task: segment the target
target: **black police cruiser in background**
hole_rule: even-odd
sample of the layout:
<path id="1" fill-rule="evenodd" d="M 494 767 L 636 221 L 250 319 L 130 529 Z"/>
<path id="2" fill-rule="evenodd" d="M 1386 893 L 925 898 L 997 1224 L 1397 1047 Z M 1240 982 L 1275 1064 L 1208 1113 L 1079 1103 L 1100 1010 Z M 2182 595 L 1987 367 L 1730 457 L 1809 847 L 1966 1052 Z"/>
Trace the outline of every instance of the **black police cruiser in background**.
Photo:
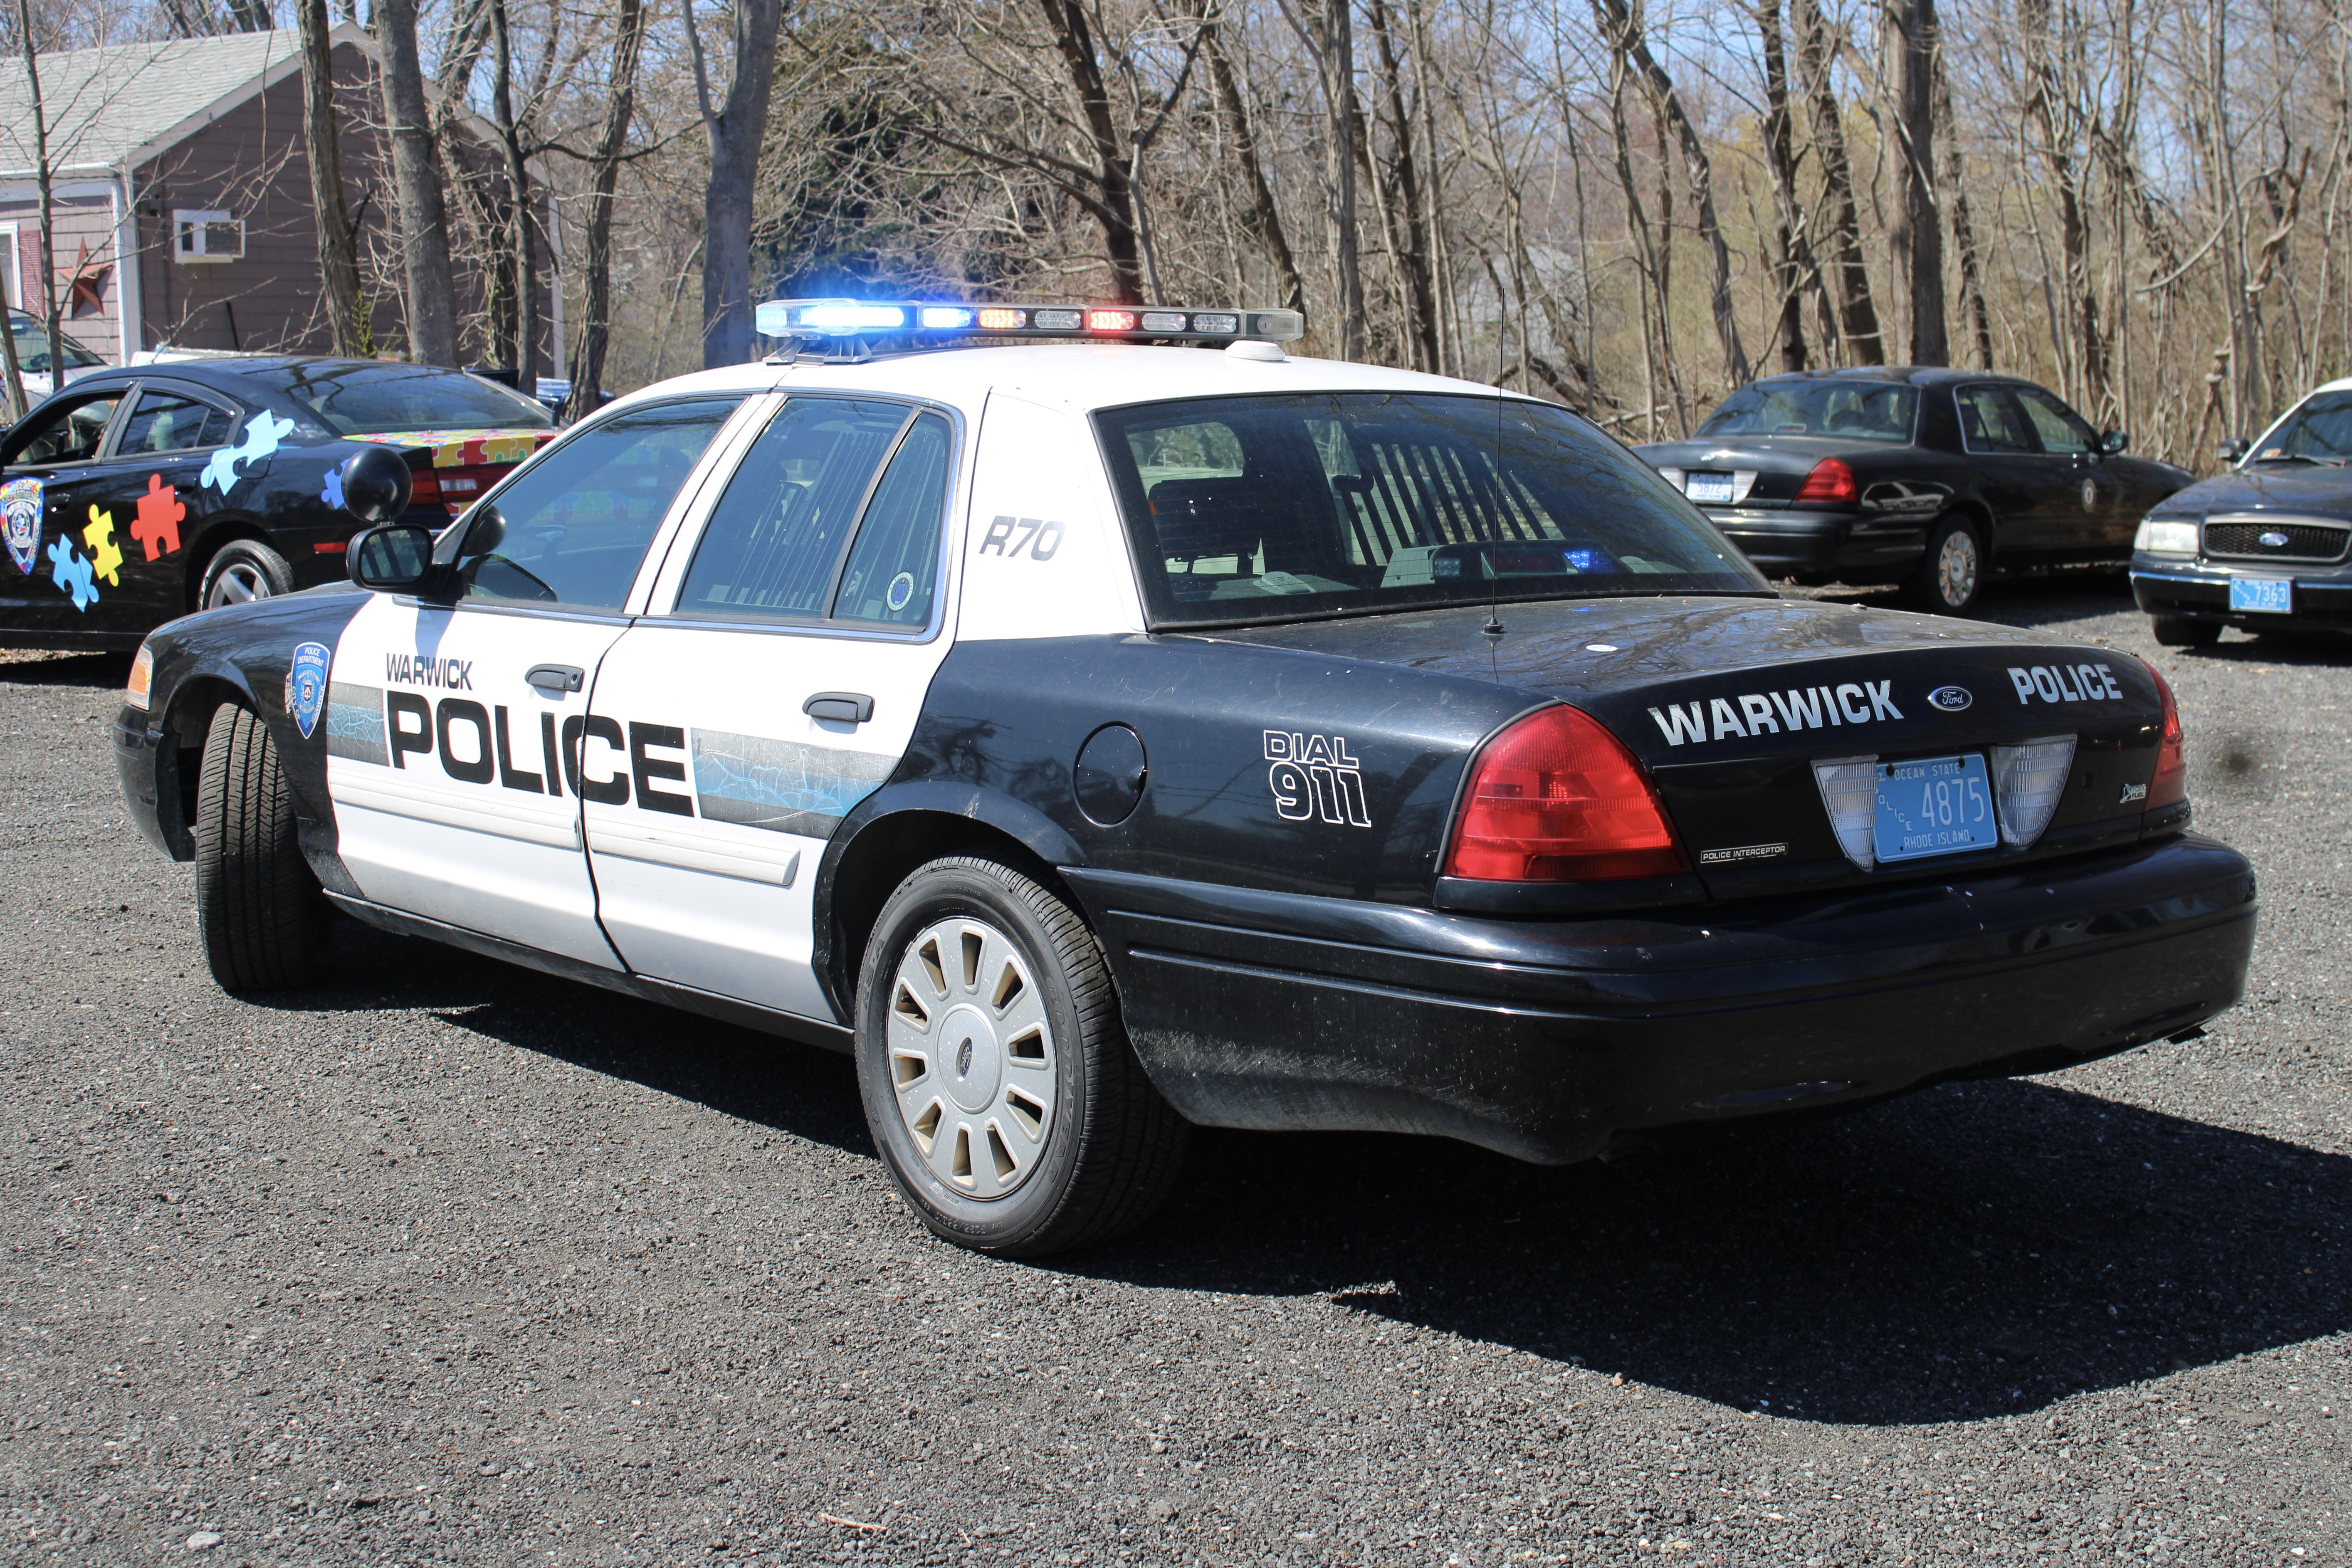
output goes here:
<path id="1" fill-rule="evenodd" d="M 131 817 L 165 852 L 195 862 L 199 929 L 215 976 L 235 991 L 296 987 L 322 973 L 331 911 L 853 1054 L 875 1145 L 917 1215 L 960 1245 L 1024 1256 L 1097 1239 L 1140 1221 L 1175 1177 L 1187 1124 L 1442 1133 L 1541 1163 L 1583 1160 L 1683 1127 L 1861 1105 L 1943 1079 L 2047 1071 L 2194 1030 L 2240 996 L 2256 925 L 2253 874 L 2234 850 L 2190 833 L 2179 714 L 2153 667 L 2027 631 L 1779 597 L 1702 515 L 1600 429 L 1559 406 L 1435 375 L 1286 357 L 1291 313 L 808 301 L 775 312 L 798 357 L 704 373 L 624 397 L 530 460 L 446 532 L 387 525 L 353 544 L 354 587 L 203 614 L 155 632 L 135 662 L 114 745 Z M 830 331 L 1026 341 L 923 353 L 823 353 Z M 1231 341 L 1222 353 L 1134 341 Z"/>
<path id="2" fill-rule="evenodd" d="M 2137 535 L 2130 577 L 2137 604 L 2151 616 L 2156 640 L 2168 646 L 2208 646 L 2229 626 L 2253 632 L 2352 631 L 2352 379 L 2318 387 L 2253 443 L 2225 442 L 2221 456 L 2238 460 L 2235 468 L 2179 491 L 2150 511 Z"/>
<path id="3" fill-rule="evenodd" d="M 439 526 L 556 432 L 541 405 L 458 371 L 383 362 L 268 356 L 210 356 L 82 373 L 0 437 L 0 519 L 8 561 L 0 566 L 0 647 L 131 649 L 153 626 L 192 610 L 269 597 L 344 577 L 344 545 L 360 524 L 340 501 L 343 474 L 362 453 L 388 451 L 410 468 L 416 519 Z"/>
<path id="4" fill-rule="evenodd" d="M 1917 608 L 1958 616 L 1972 609 L 1990 569 L 2027 565 L 2126 562 L 2136 525 L 2152 504 L 2190 481 L 2187 470 L 2124 454 L 2127 437 L 2116 430 L 2101 434 L 2048 390 L 2017 377 L 1951 369 L 1889 366 L 1766 377 L 1727 396 L 1689 439 L 1635 447 L 1769 575 L 1807 583 L 1903 584 Z"/>

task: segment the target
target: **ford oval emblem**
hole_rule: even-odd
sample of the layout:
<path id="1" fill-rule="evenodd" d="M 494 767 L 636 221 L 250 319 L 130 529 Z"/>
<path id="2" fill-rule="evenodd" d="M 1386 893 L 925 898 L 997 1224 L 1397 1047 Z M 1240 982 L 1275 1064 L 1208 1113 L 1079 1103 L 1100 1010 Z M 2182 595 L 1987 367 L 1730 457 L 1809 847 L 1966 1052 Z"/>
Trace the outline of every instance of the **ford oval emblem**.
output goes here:
<path id="1" fill-rule="evenodd" d="M 1956 686 L 1946 686 L 1931 692 L 1927 700 L 1932 706 L 1948 712 L 1957 712 L 1966 710 L 1972 704 L 1972 695 L 1968 689 Z"/>
<path id="2" fill-rule="evenodd" d="M 2290 543 L 2290 535 L 2275 529 L 2264 531 L 2258 536 L 2258 542 L 2263 547 L 2273 549 L 2284 548 Z"/>

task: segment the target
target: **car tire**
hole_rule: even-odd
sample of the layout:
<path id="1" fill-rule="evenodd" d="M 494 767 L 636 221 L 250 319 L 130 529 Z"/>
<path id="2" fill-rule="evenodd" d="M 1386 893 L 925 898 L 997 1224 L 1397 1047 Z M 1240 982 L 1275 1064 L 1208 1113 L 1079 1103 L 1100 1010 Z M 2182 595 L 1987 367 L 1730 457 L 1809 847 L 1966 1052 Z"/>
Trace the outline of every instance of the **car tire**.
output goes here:
<path id="1" fill-rule="evenodd" d="M 2210 647 L 2219 642 L 2223 628 L 2221 623 L 2198 620 L 2183 616 L 2158 615 L 2150 616 L 2154 638 L 2158 645 L 2172 647 Z"/>
<path id="2" fill-rule="evenodd" d="M 200 580 L 196 608 L 213 609 L 284 595 L 292 591 L 292 573 L 287 561 L 268 545 L 248 539 L 234 539 L 224 544 L 209 561 Z"/>
<path id="3" fill-rule="evenodd" d="M 1164 1198 L 1180 1167 L 1189 1126 L 1158 1093 L 1131 1050 L 1101 948 L 1077 911 L 1031 876 L 996 858 L 963 855 L 932 861 L 905 879 L 880 911 L 866 952 L 857 991 L 855 1054 L 862 1100 L 874 1142 L 903 1197 L 934 1234 L 970 1249 L 1003 1257 L 1034 1257 L 1103 1241 L 1140 1225 Z"/>
<path id="4" fill-rule="evenodd" d="M 298 989 L 314 983 L 324 970 L 332 928 L 332 909 L 299 848 L 293 800 L 279 752 L 261 719 L 247 708 L 229 703 L 216 710 L 203 750 L 195 826 L 197 910 L 202 944 L 212 975 L 225 990 L 240 993 Z"/>
<path id="5" fill-rule="evenodd" d="M 1927 547 L 1906 587 L 1906 594 L 1917 607 L 1933 614 L 1965 616 L 1973 611 L 1979 600 L 1989 564 L 1982 525 L 1975 517 L 1963 513 L 1950 513 L 1937 519 L 1929 531 Z"/>

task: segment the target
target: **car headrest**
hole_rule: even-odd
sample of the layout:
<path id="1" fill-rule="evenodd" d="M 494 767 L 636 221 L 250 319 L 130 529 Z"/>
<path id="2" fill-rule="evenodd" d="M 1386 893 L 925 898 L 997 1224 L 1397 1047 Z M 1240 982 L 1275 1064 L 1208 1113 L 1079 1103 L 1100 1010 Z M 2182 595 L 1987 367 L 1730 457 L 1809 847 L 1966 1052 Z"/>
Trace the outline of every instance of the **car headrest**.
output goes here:
<path id="1" fill-rule="evenodd" d="M 1268 508 L 1264 499 L 1265 487 L 1247 478 L 1164 479 L 1151 489 L 1149 499 L 1162 554 L 1189 559 L 1254 555 L 1265 533 Z"/>

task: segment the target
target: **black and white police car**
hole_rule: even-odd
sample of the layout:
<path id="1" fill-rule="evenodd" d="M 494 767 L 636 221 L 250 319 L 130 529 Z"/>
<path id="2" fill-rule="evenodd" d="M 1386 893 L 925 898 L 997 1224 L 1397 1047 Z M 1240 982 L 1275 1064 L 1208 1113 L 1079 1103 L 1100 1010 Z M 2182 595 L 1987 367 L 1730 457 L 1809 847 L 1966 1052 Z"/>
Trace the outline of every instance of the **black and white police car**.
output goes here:
<path id="1" fill-rule="evenodd" d="M 2052 1070 L 2196 1028 L 2239 998 L 2257 922 L 2253 874 L 2237 852 L 2189 832 L 2179 718 L 2156 670 L 2130 656 L 1989 626 L 1779 597 L 1695 508 L 1604 433 L 1562 408 L 1467 382 L 1286 355 L 1290 313 L 794 301 L 762 307 L 762 327 L 798 351 L 633 394 L 540 451 L 440 534 L 393 521 L 354 543 L 352 584 L 180 619 L 146 640 L 115 738 L 124 794 L 147 836 L 196 869 L 199 926 L 214 974 L 232 991 L 299 986 L 322 973 L 332 911 L 853 1054 L 877 1147 L 925 1222 L 966 1247 L 1026 1256 L 1102 1237 L 1141 1220 L 1174 1178 L 1187 1125 L 1435 1132 L 1548 1163 L 1612 1152 L 1679 1127 L 1858 1105 L 1946 1079 Z"/>

